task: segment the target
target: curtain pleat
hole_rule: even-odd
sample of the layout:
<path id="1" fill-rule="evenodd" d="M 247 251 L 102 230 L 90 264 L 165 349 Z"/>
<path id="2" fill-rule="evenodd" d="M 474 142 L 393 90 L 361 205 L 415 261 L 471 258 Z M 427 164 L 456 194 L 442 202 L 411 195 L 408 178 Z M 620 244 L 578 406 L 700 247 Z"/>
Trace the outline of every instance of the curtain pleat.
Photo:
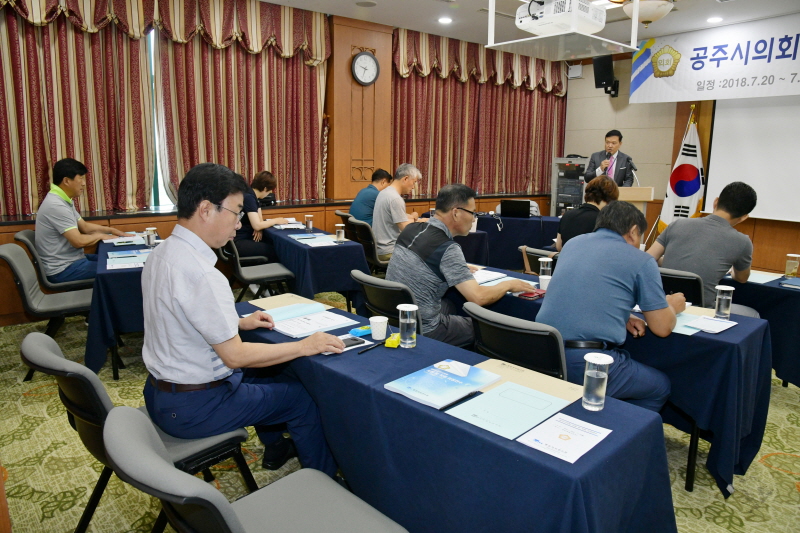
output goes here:
<path id="1" fill-rule="evenodd" d="M 396 28 L 393 41 L 393 161 L 395 166 L 405 162 L 413 162 L 422 172 L 424 179 L 416 194 L 433 196 L 447 183 L 465 183 L 482 194 L 505 193 L 542 193 L 550 190 L 550 165 L 552 157 L 562 155 L 564 125 L 566 117 L 565 72 L 561 64 L 486 49 L 481 45 Z"/>

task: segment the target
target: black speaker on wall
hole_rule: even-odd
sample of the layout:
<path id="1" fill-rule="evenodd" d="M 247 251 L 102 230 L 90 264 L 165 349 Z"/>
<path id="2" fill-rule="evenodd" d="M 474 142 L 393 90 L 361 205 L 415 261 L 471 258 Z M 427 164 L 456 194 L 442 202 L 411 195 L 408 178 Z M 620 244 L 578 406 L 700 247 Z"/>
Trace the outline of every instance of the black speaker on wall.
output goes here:
<path id="1" fill-rule="evenodd" d="M 619 83 L 614 75 L 612 55 L 598 56 L 593 58 L 593 68 L 596 88 L 603 88 L 605 92 L 613 97 L 618 96 L 618 91 Z"/>

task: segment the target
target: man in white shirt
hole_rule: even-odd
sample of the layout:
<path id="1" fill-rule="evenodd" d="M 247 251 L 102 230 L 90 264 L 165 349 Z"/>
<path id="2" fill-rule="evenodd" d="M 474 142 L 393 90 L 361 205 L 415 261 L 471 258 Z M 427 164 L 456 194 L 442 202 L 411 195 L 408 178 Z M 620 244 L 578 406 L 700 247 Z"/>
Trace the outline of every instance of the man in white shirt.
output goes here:
<path id="1" fill-rule="evenodd" d="M 379 259 L 383 261 L 390 260 L 397 239 L 401 232 L 409 223 L 418 221 L 419 216 L 415 211 L 407 215 L 405 203 L 401 195 L 410 194 L 422 176 L 420 171 L 413 165 L 406 163 L 399 166 L 395 172 L 393 181 L 384 189 L 378 195 L 375 202 L 372 227 L 375 237 Z"/>
<path id="2" fill-rule="evenodd" d="M 243 196 L 248 187 L 242 178 L 224 166 L 205 163 L 191 169 L 181 183 L 178 193 L 178 222 L 171 236 L 150 254 L 142 275 L 145 334 L 142 357 L 150 375 L 146 381 L 144 392 L 147 409 L 154 422 L 168 434 L 181 438 L 201 438 L 253 425 L 265 446 L 265 454 L 277 447 L 280 456 L 272 458 L 281 464 L 292 455 L 280 431 L 266 427 L 284 423 L 292 436 L 301 464 L 335 476 L 336 466 L 324 437 L 317 407 L 301 383 L 287 369 L 271 377 L 260 375 L 255 370 L 326 351 L 340 353 L 344 347 L 341 340 L 329 334 L 318 333 L 297 342 L 274 345 L 242 342 L 238 331 L 273 326 L 272 317 L 261 311 L 239 319 L 227 278 L 215 268 L 216 258 L 212 248 L 219 248 L 233 238 L 242 218 Z"/>

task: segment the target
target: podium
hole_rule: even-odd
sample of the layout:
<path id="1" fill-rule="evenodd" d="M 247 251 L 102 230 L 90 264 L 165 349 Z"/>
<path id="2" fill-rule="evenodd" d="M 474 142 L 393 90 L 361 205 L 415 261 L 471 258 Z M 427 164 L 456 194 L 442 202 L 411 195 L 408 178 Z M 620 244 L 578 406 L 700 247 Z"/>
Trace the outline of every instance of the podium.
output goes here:
<path id="1" fill-rule="evenodd" d="M 631 203 L 646 215 L 646 204 L 654 199 L 654 187 L 619 187 L 619 200 Z"/>

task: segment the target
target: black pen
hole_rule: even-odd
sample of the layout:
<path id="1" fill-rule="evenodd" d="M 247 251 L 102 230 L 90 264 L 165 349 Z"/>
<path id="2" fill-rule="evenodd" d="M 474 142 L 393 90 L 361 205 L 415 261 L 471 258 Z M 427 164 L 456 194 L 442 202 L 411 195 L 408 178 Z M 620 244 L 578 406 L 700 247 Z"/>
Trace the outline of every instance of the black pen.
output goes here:
<path id="1" fill-rule="evenodd" d="M 383 343 L 377 343 L 369 347 L 358 352 L 358 354 L 362 354 L 379 346 L 383 346 L 385 344 Z"/>

